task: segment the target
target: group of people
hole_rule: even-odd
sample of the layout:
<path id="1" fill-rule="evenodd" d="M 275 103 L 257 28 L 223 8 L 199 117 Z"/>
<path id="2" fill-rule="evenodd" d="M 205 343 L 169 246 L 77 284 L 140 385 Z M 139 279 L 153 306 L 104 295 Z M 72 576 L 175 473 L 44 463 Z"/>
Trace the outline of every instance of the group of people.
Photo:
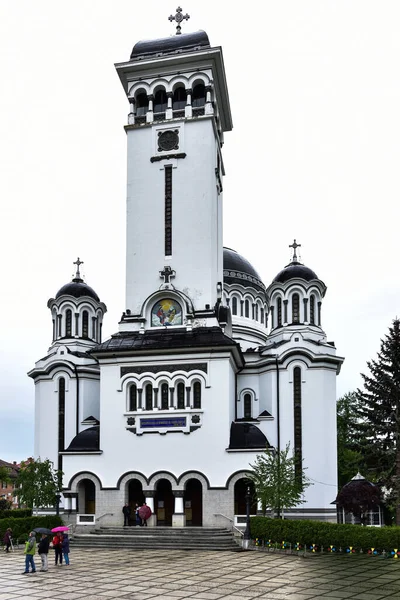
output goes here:
<path id="1" fill-rule="evenodd" d="M 147 506 L 146 502 L 143 502 L 141 506 L 137 503 L 135 505 L 135 525 L 142 526 L 147 526 L 147 522 L 152 514 L 152 512 L 149 506 Z M 124 526 L 130 526 L 131 510 L 130 506 L 127 502 L 122 509 L 124 517 Z"/>
<path id="2" fill-rule="evenodd" d="M 69 538 L 67 533 L 57 532 L 52 539 L 52 547 L 55 551 L 55 565 L 62 565 L 64 560 L 66 565 L 70 565 L 69 558 Z M 34 573 L 36 572 L 36 566 L 34 560 L 34 556 L 36 552 L 36 532 L 30 532 L 28 540 L 25 545 L 25 569 L 23 574 Z M 48 572 L 48 554 L 50 546 L 50 540 L 48 534 L 42 534 L 37 548 L 41 561 L 41 572 Z M 29 567 L 31 567 L 31 571 L 29 571 Z"/>

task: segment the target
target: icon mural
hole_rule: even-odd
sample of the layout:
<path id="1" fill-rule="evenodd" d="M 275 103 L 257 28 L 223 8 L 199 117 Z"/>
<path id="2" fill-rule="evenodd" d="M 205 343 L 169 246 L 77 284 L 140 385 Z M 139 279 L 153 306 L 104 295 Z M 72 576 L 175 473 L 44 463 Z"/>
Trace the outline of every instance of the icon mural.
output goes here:
<path id="1" fill-rule="evenodd" d="M 182 325 L 182 311 L 180 305 L 176 301 L 172 299 L 167 298 L 161 300 L 155 304 L 152 310 L 151 321 L 153 326 L 171 326 Z"/>

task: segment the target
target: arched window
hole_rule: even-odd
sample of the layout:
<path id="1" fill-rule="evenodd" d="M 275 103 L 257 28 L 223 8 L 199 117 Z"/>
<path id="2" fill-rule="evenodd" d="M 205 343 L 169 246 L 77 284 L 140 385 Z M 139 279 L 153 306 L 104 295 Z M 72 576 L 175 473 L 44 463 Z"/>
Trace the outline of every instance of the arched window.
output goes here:
<path id="1" fill-rule="evenodd" d="M 260 310 L 260 321 L 263 325 L 264 323 L 264 310 L 262 307 Z"/>
<path id="2" fill-rule="evenodd" d="M 299 323 L 300 321 L 300 313 L 299 315 L 300 307 L 299 296 L 296 292 L 292 297 L 292 323 Z"/>
<path id="3" fill-rule="evenodd" d="M 277 300 L 277 327 L 282 326 L 282 301 L 280 297 Z"/>
<path id="4" fill-rule="evenodd" d="M 313 293 L 310 297 L 310 324 L 314 325 L 315 323 L 315 296 Z"/>
<path id="5" fill-rule="evenodd" d="M 169 388 L 167 383 L 163 383 L 161 387 L 161 406 L 162 410 L 168 410 L 168 404 Z"/>
<path id="6" fill-rule="evenodd" d="M 88 338 L 89 334 L 89 326 L 88 311 L 84 310 L 82 314 L 82 337 L 87 338 Z"/>
<path id="7" fill-rule="evenodd" d="M 195 108 L 199 108 L 204 106 L 205 104 L 205 88 L 204 84 L 198 84 L 194 87 L 192 95 L 192 107 Z"/>
<path id="8" fill-rule="evenodd" d="M 137 95 L 136 100 L 136 115 L 139 116 L 145 116 L 148 111 L 148 106 L 149 104 L 147 96 L 145 93 L 141 93 Z"/>
<path id="9" fill-rule="evenodd" d="M 200 409 L 201 407 L 201 386 L 200 382 L 195 382 L 193 386 L 193 408 L 196 409 Z"/>
<path id="10" fill-rule="evenodd" d="M 294 421 L 294 444 L 295 466 L 295 474 L 297 478 L 301 478 L 302 468 L 302 408 L 301 385 L 301 371 L 300 367 L 295 367 L 293 373 L 293 399 Z"/>
<path id="11" fill-rule="evenodd" d="M 154 113 L 165 113 L 167 106 L 167 96 L 165 90 L 161 89 L 163 90 L 158 90 L 155 95 L 154 104 Z"/>
<path id="12" fill-rule="evenodd" d="M 249 300 L 245 300 L 245 317 L 249 318 L 249 306 L 250 308 Z"/>
<path id="13" fill-rule="evenodd" d="M 257 304 L 255 306 L 255 320 L 258 321 L 258 312 L 259 308 Z"/>
<path id="14" fill-rule="evenodd" d="M 58 382 L 58 451 L 60 452 L 64 451 L 65 439 L 65 378 L 61 377 Z M 62 455 L 59 455 L 58 463 L 58 467 L 61 471 L 62 464 L 61 463 L 62 459 Z"/>
<path id="15" fill-rule="evenodd" d="M 232 313 L 233 315 L 237 315 L 237 298 L 234 296 L 232 299 Z"/>
<path id="16" fill-rule="evenodd" d="M 244 418 L 247 419 L 251 419 L 252 417 L 252 399 L 251 394 L 247 393 L 246 393 L 243 400 L 244 402 Z"/>
<path id="17" fill-rule="evenodd" d="M 145 409 L 149 411 L 153 409 L 153 389 L 151 384 L 147 384 L 145 390 Z"/>
<path id="18" fill-rule="evenodd" d="M 186 104 L 186 92 L 184 88 L 183 87 L 179 87 L 177 88 L 176 88 L 173 94 L 173 104 L 172 106 L 174 111 L 177 110 L 181 110 L 185 108 Z"/>
<path id="19" fill-rule="evenodd" d="M 66 312 L 66 333 L 65 331 L 66 337 L 71 337 L 72 335 L 72 313 L 71 309 L 68 309 Z"/>
<path id="20" fill-rule="evenodd" d="M 185 387 L 183 383 L 179 383 L 177 387 L 177 408 L 180 409 L 184 409 L 185 407 Z"/>
<path id="21" fill-rule="evenodd" d="M 132 384 L 129 389 L 129 411 L 136 411 L 137 409 L 137 388 L 136 384 Z"/>

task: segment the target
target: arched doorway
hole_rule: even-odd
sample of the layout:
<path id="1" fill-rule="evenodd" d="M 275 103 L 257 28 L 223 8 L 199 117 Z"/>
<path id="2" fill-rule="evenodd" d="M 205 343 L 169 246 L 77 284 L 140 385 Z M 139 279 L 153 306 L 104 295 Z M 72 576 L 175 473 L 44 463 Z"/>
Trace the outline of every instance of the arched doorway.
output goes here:
<path id="1" fill-rule="evenodd" d="M 246 515 L 246 501 L 245 497 L 247 492 L 247 488 L 250 487 L 250 491 L 252 499 L 250 506 L 250 514 L 257 515 L 257 501 L 255 496 L 254 483 L 249 480 L 244 478 L 238 480 L 235 484 L 234 489 L 234 515 Z"/>
<path id="2" fill-rule="evenodd" d="M 156 485 L 154 508 L 157 518 L 157 525 L 164 526 L 172 526 L 172 517 L 174 510 L 174 495 L 173 497 L 171 482 L 166 479 L 160 479 Z"/>
<path id="3" fill-rule="evenodd" d="M 198 479 L 192 478 L 187 481 L 186 484 L 184 494 L 184 508 L 186 519 L 186 525 L 191 526 L 202 526 L 203 491 L 202 484 Z"/>
<path id="4" fill-rule="evenodd" d="M 127 501 L 130 507 L 131 513 L 129 525 L 136 525 L 136 504 L 141 507 L 145 499 L 143 492 L 142 483 L 136 479 L 131 479 L 128 483 L 128 499 Z"/>
<path id="5" fill-rule="evenodd" d="M 93 481 L 88 479 L 84 479 L 79 482 L 78 487 L 78 509 L 81 514 L 95 514 L 96 508 L 96 490 L 95 485 Z"/>

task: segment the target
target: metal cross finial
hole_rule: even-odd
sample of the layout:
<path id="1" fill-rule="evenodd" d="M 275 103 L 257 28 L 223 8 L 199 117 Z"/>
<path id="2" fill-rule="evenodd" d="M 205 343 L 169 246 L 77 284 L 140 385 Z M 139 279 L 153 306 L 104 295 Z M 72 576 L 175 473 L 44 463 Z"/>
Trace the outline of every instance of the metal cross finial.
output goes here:
<path id="1" fill-rule="evenodd" d="M 178 6 L 179 7 L 175 10 L 177 11 L 175 15 L 171 15 L 167 18 L 171 21 L 169 22 L 176 21 L 177 23 L 176 31 L 176 35 L 182 34 L 181 33 L 181 28 L 180 24 L 184 19 L 188 20 L 191 16 L 186 13 L 187 14 L 185 15 L 182 14 L 182 8 Z"/>
<path id="2" fill-rule="evenodd" d="M 164 279 L 164 284 L 169 284 L 171 278 L 175 277 L 175 271 L 169 266 L 165 266 L 163 270 L 158 273 L 160 273 L 160 277 L 163 277 Z"/>
<path id="3" fill-rule="evenodd" d="M 81 264 L 84 264 L 84 262 L 79 260 L 81 259 L 78 256 L 77 261 L 76 261 L 72 263 L 77 265 L 77 266 L 75 278 L 81 278 L 80 275 L 80 270 L 79 268 Z"/>
<path id="4" fill-rule="evenodd" d="M 296 250 L 297 250 L 298 247 L 301 247 L 301 244 L 297 244 L 296 240 L 295 238 L 293 244 L 289 245 L 289 248 L 293 248 L 293 253 L 292 262 L 297 262 L 298 259 Z"/>

